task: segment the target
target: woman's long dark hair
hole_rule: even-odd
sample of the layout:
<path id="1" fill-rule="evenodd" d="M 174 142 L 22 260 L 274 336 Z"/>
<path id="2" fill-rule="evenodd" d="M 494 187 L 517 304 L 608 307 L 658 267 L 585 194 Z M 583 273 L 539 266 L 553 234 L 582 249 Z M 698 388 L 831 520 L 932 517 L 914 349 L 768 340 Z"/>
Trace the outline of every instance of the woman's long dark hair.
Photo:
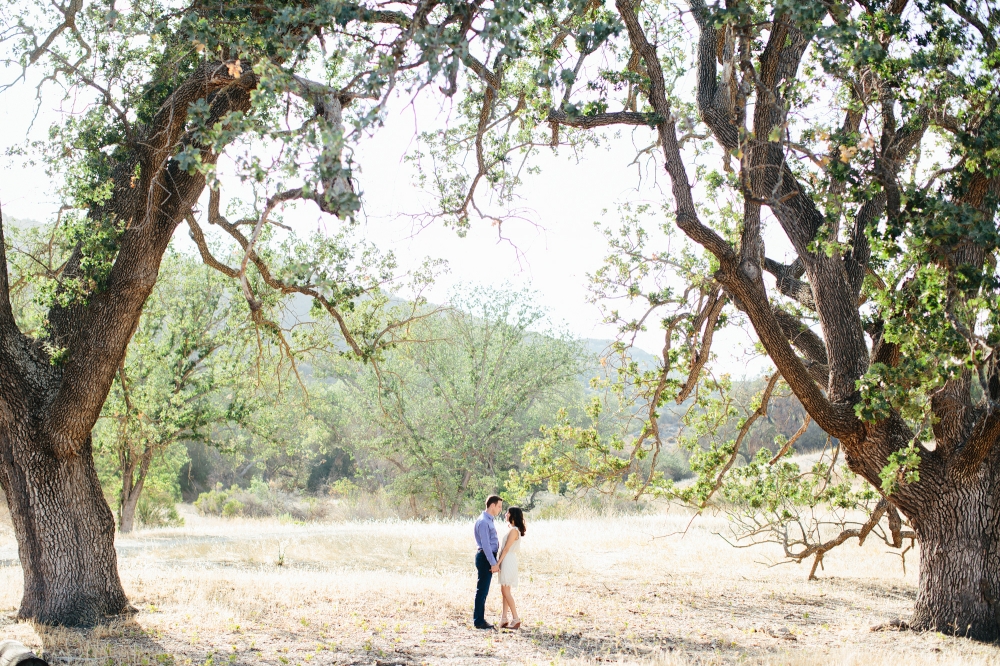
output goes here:
<path id="1" fill-rule="evenodd" d="M 522 536 L 526 533 L 526 529 L 523 512 L 521 508 L 512 506 L 508 510 L 509 521 L 517 528 Z"/>

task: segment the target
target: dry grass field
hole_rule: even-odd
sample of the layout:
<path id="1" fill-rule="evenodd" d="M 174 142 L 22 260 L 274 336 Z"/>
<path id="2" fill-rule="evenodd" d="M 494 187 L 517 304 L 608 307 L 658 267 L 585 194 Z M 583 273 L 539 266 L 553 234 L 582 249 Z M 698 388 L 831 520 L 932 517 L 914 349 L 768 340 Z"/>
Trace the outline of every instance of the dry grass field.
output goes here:
<path id="1" fill-rule="evenodd" d="M 174 666 L 371 664 L 562 664 L 587 663 L 728 664 L 1000 664 L 1000 648 L 930 633 L 869 631 L 872 626 L 908 614 L 915 596 L 916 555 L 910 554 L 905 576 L 898 558 L 871 540 L 863 549 L 851 544 L 828 555 L 821 581 L 806 582 L 806 565 L 766 566 L 777 553 L 766 548 L 734 550 L 712 533 L 725 527 L 722 519 L 700 518 L 686 536 L 665 536 L 684 528 L 687 517 L 677 514 L 530 521 L 522 550 L 522 585 L 517 591 L 525 627 L 517 632 L 484 632 L 470 628 L 474 579 L 471 523 L 380 522 L 309 524 L 202 518 L 187 508 L 184 528 L 141 531 L 119 541 L 120 565 L 126 589 L 139 612 L 128 621 L 84 631 L 39 627 L 11 619 L 20 597 L 21 575 L 11 530 L 0 532 L 2 636 L 16 638 L 45 653 L 51 661 L 79 666 L 129 664 Z M 499 589 L 493 586 L 487 610 L 492 619 L 499 611 Z"/>

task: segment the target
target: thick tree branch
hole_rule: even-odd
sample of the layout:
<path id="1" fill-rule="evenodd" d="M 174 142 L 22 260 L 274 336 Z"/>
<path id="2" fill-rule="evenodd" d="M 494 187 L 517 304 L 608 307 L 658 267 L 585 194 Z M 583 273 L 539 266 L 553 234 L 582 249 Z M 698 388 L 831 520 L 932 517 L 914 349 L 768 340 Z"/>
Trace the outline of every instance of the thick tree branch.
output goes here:
<path id="1" fill-rule="evenodd" d="M 786 381 L 812 417 L 823 430 L 836 437 L 843 439 L 857 433 L 861 426 L 850 405 L 833 403 L 827 399 L 817 381 L 822 374 L 823 363 L 811 369 L 815 363 L 809 358 L 804 364 L 792 348 L 790 340 L 795 340 L 800 349 L 807 350 L 815 357 L 819 357 L 819 346 L 814 341 L 819 338 L 795 319 L 796 328 L 789 327 L 781 313 L 770 305 L 762 283 L 759 278 L 752 283 L 739 269 L 728 273 L 721 272 L 717 277 L 727 288 L 731 295 L 741 303 L 763 345 Z"/>
<path id="2" fill-rule="evenodd" d="M 932 426 L 937 451 L 948 458 L 964 442 L 968 442 L 971 433 L 975 432 L 977 412 L 972 406 L 970 398 L 972 375 L 971 371 L 963 371 L 959 377 L 949 380 L 931 396 L 931 409 L 937 418 Z"/>
<path id="3" fill-rule="evenodd" d="M 860 294 L 864 278 L 868 271 L 871 252 L 866 233 L 867 229 L 877 224 L 885 210 L 887 198 L 885 193 L 879 193 L 864 203 L 860 208 L 855 216 L 854 227 L 851 233 L 851 251 L 844 259 L 846 269 L 852 293 L 856 301 L 860 301 Z"/>
<path id="4" fill-rule="evenodd" d="M 670 176 L 676 208 L 676 224 L 687 236 L 710 251 L 720 262 L 721 270 L 716 276 L 732 295 L 741 301 L 759 337 L 784 378 L 810 414 L 825 431 L 840 437 L 856 432 L 860 425 L 848 404 L 831 405 L 792 348 L 772 312 L 761 278 L 761 267 L 749 261 L 740 262 L 732 247 L 713 230 L 705 226 L 698 217 L 677 140 L 675 124 L 666 93 L 662 70 L 653 45 L 648 40 L 629 0 L 616 0 L 616 7 L 626 26 L 632 47 L 642 58 L 646 65 L 650 80 L 649 99 L 654 111 L 664 119 L 657 126 L 664 155 L 666 170 Z M 861 338 L 865 365 L 867 365 L 867 351 Z M 779 150 L 779 163 L 783 165 L 783 158 Z"/>
<path id="5" fill-rule="evenodd" d="M 728 25 L 725 29 L 723 52 L 723 73 L 720 80 L 716 65 L 719 37 L 712 14 L 703 0 L 693 0 L 690 4 L 700 31 L 698 50 L 697 102 L 702 120 L 708 125 L 716 139 L 727 152 L 734 153 L 738 150 L 740 133 L 745 123 L 745 103 L 746 91 L 742 90 L 736 80 L 736 74 L 733 27 Z"/>
<path id="6" fill-rule="evenodd" d="M 218 122 L 231 111 L 250 108 L 249 91 L 257 85 L 254 74 L 231 73 L 225 63 L 208 63 L 197 70 L 162 104 L 145 136 L 139 139 L 135 159 L 119 163 L 113 172 L 113 192 L 108 202 L 90 212 L 91 218 L 104 224 L 109 220 L 122 226 L 119 248 L 104 289 L 90 295 L 86 303 L 51 309 L 50 316 L 55 344 L 66 348 L 67 358 L 58 390 L 51 403 L 47 424 L 48 446 L 60 457 L 74 456 L 90 433 L 138 322 L 145 302 L 155 284 L 162 256 L 176 227 L 200 196 L 206 181 L 200 173 L 182 173 L 172 155 L 179 143 L 191 141 L 185 136 L 188 105 L 198 99 L 207 98 L 210 106 L 210 123 Z M 78 248 L 66 272 L 69 278 L 79 274 L 81 253 Z M 212 163 L 218 156 L 202 147 L 202 163 Z M 136 164 L 142 165 L 139 183 L 132 181 Z"/>
<path id="7" fill-rule="evenodd" d="M 763 263 L 764 270 L 776 277 L 776 287 L 781 294 L 796 301 L 801 305 L 811 310 L 816 310 L 811 286 L 807 283 L 798 279 L 794 274 L 793 266 L 786 266 L 766 257 Z"/>
<path id="8" fill-rule="evenodd" d="M 962 0 L 941 0 L 942 4 L 950 9 L 978 31 L 989 50 L 994 51 L 997 47 L 996 39 L 987 25 L 982 22 L 965 4 Z"/>
<path id="9" fill-rule="evenodd" d="M 203 64 L 183 83 L 173 92 L 157 111 L 148 130 L 139 142 L 145 153 L 142 157 L 143 167 L 150 169 L 155 173 L 160 173 L 172 158 L 181 137 L 185 134 L 189 105 L 199 99 L 211 99 L 214 93 L 231 86 L 246 92 L 256 87 L 257 79 L 253 72 L 233 68 L 232 63 L 215 61 Z M 226 104 L 226 99 L 222 105 L 216 103 L 213 115 L 219 117 L 232 110 L 240 109 L 243 105 L 241 100 L 235 104 Z M 159 184 L 150 179 L 149 201 L 157 201 L 155 189 Z M 146 215 L 151 215 L 156 208 L 147 205 Z"/>
<path id="10" fill-rule="evenodd" d="M 784 122 L 785 104 L 782 94 L 783 84 L 793 78 L 809 38 L 801 27 L 791 24 L 788 16 L 776 15 L 772 22 L 772 28 L 758 68 L 747 62 L 742 66 L 747 76 L 753 77 L 756 91 L 753 132 L 744 147 L 741 174 L 745 198 L 771 208 L 807 270 L 816 308 L 828 340 L 831 372 L 830 396 L 833 401 L 845 404 L 853 399 L 856 380 L 867 370 L 868 354 L 861 323 L 841 257 L 810 251 L 817 233 L 825 221 L 806 189 L 797 180 L 787 162 L 782 141 L 771 140 L 772 131 Z M 753 281 L 759 268 L 746 266 L 745 275 Z M 796 392 L 795 378 L 786 376 Z M 702 52 L 700 57 L 707 58 L 709 54 Z"/>
<path id="11" fill-rule="evenodd" d="M 773 180 L 763 179 L 749 189 L 759 192 L 775 191 L 779 196 L 768 196 L 766 202 L 775 214 L 806 266 L 817 312 L 827 340 L 831 374 L 831 399 L 837 402 L 849 402 L 856 392 L 855 383 L 867 370 L 868 350 L 864 340 L 862 323 L 842 259 L 838 254 L 812 253 L 809 248 L 822 222 L 822 217 L 811 198 L 805 195 L 784 160 L 780 150 L 773 151 L 766 147 L 760 147 L 761 152 L 750 159 L 751 163 L 761 165 L 756 174 L 777 174 Z M 769 159 L 772 167 L 764 167 Z"/>
<path id="12" fill-rule="evenodd" d="M 809 360 L 815 363 L 827 365 L 828 361 L 825 342 L 815 332 L 793 315 L 778 307 L 774 307 L 773 312 L 776 320 L 791 343 Z"/>
<path id="13" fill-rule="evenodd" d="M 977 420 L 966 442 L 952 457 L 948 463 L 948 471 L 952 478 L 960 480 L 965 480 L 976 474 L 980 466 L 990 453 L 1000 436 L 1000 408 L 991 402 Z"/>
<path id="14" fill-rule="evenodd" d="M 886 498 L 882 497 L 877 504 L 868 520 L 862 527 L 858 536 L 859 540 L 859 546 L 862 546 L 867 537 L 878 523 L 888 508 L 889 504 Z"/>
<path id="15" fill-rule="evenodd" d="M 772 310 L 775 318 L 790 343 L 803 355 L 806 368 L 809 374 L 817 383 L 821 387 L 826 388 L 829 382 L 829 365 L 825 343 L 816 333 L 797 318 L 783 309 L 775 306 Z"/>
<path id="16" fill-rule="evenodd" d="M 676 223 L 683 232 L 722 261 L 732 261 L 735 255 L 729 243 L 699 220 L 676 135 L 676 125 L 667 96 L 662 69 L 654 46 L 648 41 L 636 14 L 634 5 L 627 0 L 616 0 L 616 7 L 626 26 L 632 48 L 639 54 L 645 63 L 650 80 L 649 100 L 655 112 L 661 119 L 657 126 L 660 142 L 664 152 L 665 167 L 671 178 L 672 190 L 676 208 Z"/>
<path id="17" fill-rule="evenodd" d="M 857 537 L 862 541 L 862 534 L 867 524 L 861 528 L 843 530 L 840 534 L 825 542 L 813 545 L 798 553 L 792 553 L 786 549 L 786 556 L 798 562 L 815 555 L 815 559 L 809 575 L 809 580 L 817 580 L 816 573 L 817 569 L 822 563 L 825 553 L 842 544 L 851 538 Z M 886 544 L 897 548 L 901 546 L 904 539 L 916 539 L 915 531 L 897 529 L 893 532 L 890 527 L 894 542 Z"/>
<path id="18" fill-rule="evenodd" d="M 596 127 L 619 124 L 640 126 L 655 127 L 658 122 L 657 114 L 632 112 L 627 111 L 604 113 L 593 115 L 570 115 L 560 109 L 550 109 L 547 119 L 547 122 L 585 129 L 591 129 Z"/>
<path id="19" fill-rule="evenodd" d="M 495 93 L 499 94 L 501 82 L 499 76 L 488 68 L 487 66 L 470 54 L 466 54 L 463 60 L 470 69 L 493 89 Z"/>

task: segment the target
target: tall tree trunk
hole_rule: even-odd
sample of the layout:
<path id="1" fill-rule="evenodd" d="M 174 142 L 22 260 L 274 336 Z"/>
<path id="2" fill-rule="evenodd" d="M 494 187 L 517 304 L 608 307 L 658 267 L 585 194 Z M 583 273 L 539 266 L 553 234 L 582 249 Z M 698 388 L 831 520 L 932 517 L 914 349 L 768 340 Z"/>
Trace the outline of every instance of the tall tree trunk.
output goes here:
<path id="1" fill-rule="evenodd" d="M 1000 637 L 1000 526 L 994 500 L 994 485 L 988 472 L 952 488 L 951 492 L 925 508 L 914 522 L 920 543 L 920 581 L 912 625 L 916 629 L 938 631 L 992 641 Z"/>
<path id="2" fill-rule="evenodd" d="M 23 418 L 0 430 L 0 482 L 6 495 L 17 540 L 24 578 L 23 597 L 18 617 L 46 623 L 88 627 L 108 617 L 131 611 L 118 574 L 114 537 L 114 518 L 103 495 L 95 469 L 90 438 L 82 446 L 79 455 L 63 458 L 39 451 Z"/>
<path id="3" fill-rule="evenodd" d="M 141 484 L 136 484 L 136 486 L 132 487 L 127 490 L 123 488 L 121 499 L 119 521 L 119 531 L 124 534 L 130 533 L 134 530 L 135 516 L 137 504 L 141 493 Z"/>
<path id="4" fill-rule="evenodd" d="M 136 466 L 135 462 L 128 459 L 132 456 L 122 456 L 125 463 L 122 473 L 122 489 L 120 497 L 119 529 L 120 533 L 131 533 L 134 528 L 136 510 L 153 455 L 153 448 L 146 445 L 138 466 L 138 479 L 134 476 Z"/>
<path id="5" fill-rule="evenodd" d="M 157 278 L 160 262 L 178 223 L 192 210 L 206 184 L 202 173 L 186 173 L 172 157 L 183 144 L 201 149 L 204 163 L 214 163 L 218 156 L 188 133 L 187 110 L 194 101 L 206 99 L 211 109 L 209 125 L 222 121 L 230 112 L 250 110 L 250 91 L 256 87 L 257 77 L 250 72 L 235 74 L 225 62 L 203 63 L 174 89 L 149 122 L 142 135 L 128 141 L 130 152 L 111 164 L 112 196 L 88 212 L 94 222 L 114 222 L 120 231 L 114 261 L 101 286 L 85 299 L 57 300 L 48 313 L 49 333 L 47 342 L 63 351 L 58 359 L 20 331 L 13 312 L 0 218 L 0 484 L 7 496 L 24 573 L 24 592 L 19 617 L 53 624 L 88 625 L 131 610 L 119 578 L 114 543 L 115 520 L 100 487 L 93 460 L 91 434 Z M 84 244 L 74 250 L 62 269 L 62 280 L 87 276 Z"/>

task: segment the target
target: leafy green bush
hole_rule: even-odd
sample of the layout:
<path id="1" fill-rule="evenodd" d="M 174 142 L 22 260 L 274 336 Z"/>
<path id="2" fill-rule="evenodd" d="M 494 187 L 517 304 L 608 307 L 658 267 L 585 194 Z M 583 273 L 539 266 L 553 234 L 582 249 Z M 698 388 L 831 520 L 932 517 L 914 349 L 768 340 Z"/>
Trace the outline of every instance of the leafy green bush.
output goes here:
<path id="1" fill-rule="evenodd" d="M 147 490 L 140 498 L 136 506 L 136 518 L 143 527 L 174 527 L 183 525 L 184 521 L 177 511 L 174 498 L 170 493 Z"/>
<path id="2" fill-rule="evenodd" d="M 238 516 L 242 514 L 244 510 L 244 505 L 239 500 L 231 499 L 224 504 L 222 511 L 222 515 L 229 518 Z"/>
<path id="3" fill-rule="evenodd" d="M 214 490 L 201 494 L 195 502 L 195 506 L 202 514 L 228 518 L 243 517 L 263 518 L 268 517 L 286 517 L 291 520 L 302 521 L 323 519 L 326 515 L 326 505 L 315 498 L 295 493 L 289 493 L 273 489 L 265 482 L 255 479 L 248 490 L 233 484 L 229 489 L 224 489 L 221 484 L 217 484 Z"/>

